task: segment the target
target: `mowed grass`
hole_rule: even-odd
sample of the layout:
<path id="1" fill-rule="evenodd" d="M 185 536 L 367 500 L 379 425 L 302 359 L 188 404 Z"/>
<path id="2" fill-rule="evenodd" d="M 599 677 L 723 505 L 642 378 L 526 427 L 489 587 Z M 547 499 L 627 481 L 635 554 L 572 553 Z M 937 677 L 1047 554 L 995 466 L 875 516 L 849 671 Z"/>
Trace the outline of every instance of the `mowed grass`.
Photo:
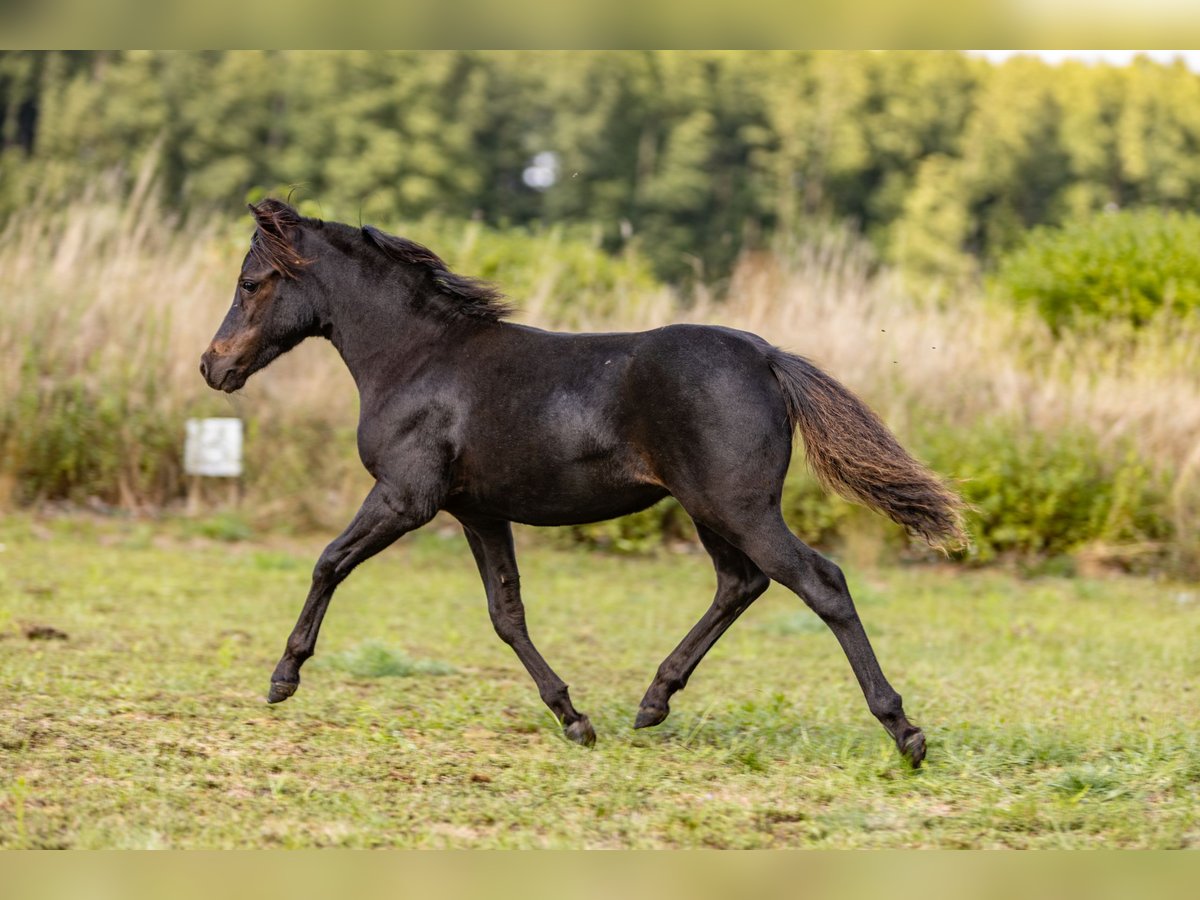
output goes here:
<path id="1" fill-rule="evenodd" d="M 1200 588 L 1151 580 L 1019 579 L 1003 572 L 924 566 L 847 572 L 884 667 L 931 742 L 926 767 L 910 773 L 871 716 L 835 639 L 795 597 L 776 586 L 745 614 L 705 660 L 662 727 L 636 733 L 631 727 L 638 703 L 657 666 L 707 606 L 714 580 L 704 555 L 622 558 L 556 548 L 518 536 L 531 633 L 600 734 L 591 752 L 566 742 L 514 655 L 493 634 L 474 565 L 461 535 L 431 526 L 361 567 L 337 594 L 298 694 L 278 707 L 263 703 L 270 674 L 304 597 L 319 540 L 221 542 L 184 523 L 0 519 L 0 847 L 15 847 L 1175 847 L 1200 845 L 1198 694 L 1200 667 Z M 27 637 L 37 625 L 58 629 L 67 639 Z"/>

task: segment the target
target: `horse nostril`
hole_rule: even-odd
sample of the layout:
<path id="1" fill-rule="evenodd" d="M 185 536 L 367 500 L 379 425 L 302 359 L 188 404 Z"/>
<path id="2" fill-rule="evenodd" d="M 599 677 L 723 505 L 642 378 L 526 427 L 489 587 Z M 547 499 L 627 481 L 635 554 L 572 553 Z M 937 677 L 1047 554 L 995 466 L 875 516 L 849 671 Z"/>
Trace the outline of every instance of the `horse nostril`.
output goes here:
<path id="1" fill-rule="evenodd" d="M 206 360 L 202 357 L 199 368 L 202 376 L 207 382 L 208 379 L 208 364 Z"/>

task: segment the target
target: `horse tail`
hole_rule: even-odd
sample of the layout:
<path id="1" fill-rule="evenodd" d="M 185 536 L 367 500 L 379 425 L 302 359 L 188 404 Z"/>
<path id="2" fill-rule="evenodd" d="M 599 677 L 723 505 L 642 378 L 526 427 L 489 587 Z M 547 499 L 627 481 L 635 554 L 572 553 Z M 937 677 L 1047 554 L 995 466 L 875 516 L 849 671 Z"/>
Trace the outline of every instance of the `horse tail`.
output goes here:
<path id="1" fill-rule="evenodd" d="M 791 427 L 799 430 L 805 442 L 807 462 L 818 479 L 827 489 L 882 513 L 934 547 L 945 550 L 964 547 L 968 542 L 963 520 L 965 507 L 963 500 L 926 467 L 906 451 L 878 416 L 856 395 L 806 359 L 773 348 L 767 360 L 783 391 Z"/>

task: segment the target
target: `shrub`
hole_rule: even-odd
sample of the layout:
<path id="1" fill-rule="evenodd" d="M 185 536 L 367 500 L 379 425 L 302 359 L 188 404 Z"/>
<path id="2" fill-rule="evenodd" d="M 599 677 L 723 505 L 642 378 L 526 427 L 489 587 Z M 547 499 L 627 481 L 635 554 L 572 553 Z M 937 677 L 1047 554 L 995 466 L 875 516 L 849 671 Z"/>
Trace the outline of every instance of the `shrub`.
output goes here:
<path id="1" fill-rule="evenodd" d="M 691 519 L 674 498 L 669 498 L 645 510 L 618 518 L 584 525 L 571 526 L 563 531 L 569 542 L 618 553 L 635 554 L 651 552 L 671 541 L 695 541 L 696 535 Z"/>
<path id="2" fill-rule="evenodd" d="M 976 561 L 988 562 L 1003 558 L 1048 559 L 1065 556 L 1093 544 L 1122 548 L 1159 545 L 1175 536 L 1166 474 L 1155 473 L 1146 462 L 1122 447 L 1102 448 L 1091 430 L 1066 428 L 1053 434 L 1035 431 L 1019 421 L 1001 418 L 980 420 L 975 426 L 929 430 L 918 440 L 919 454 L 937 471 L 951 477 L 972 508 L 968 517 Z M 855 527 L 878 519 L 820 487 L 811 476 L 798 452 L 785 483 L 782 508 L 790 528 L 807 543 L 827 550 L 845 545 Z M 619 519 L 568 529 L 573 540 L 619 553 L 651 552 L 668 540 L 695 539 L 687 513 L 672 499 L 639 513 Z M 890 541 L 888 527 L 879 519 L 878 537 Z"/>
<path id="3" fill-rule="evenodd" d="M 828 547 L 840 540 L 854 508 L 850 502 L 824 489 L 810 473 L 804 460 L 802 448 L 798 447 L 785 481 L 781 505 L 784 517 L 791 529 L 806 543 L 820 547 Z"/>
<path id="4" fill-rule="evenodd" d="M 1041 433 L 1011 419 L 982 420 L 972 429 L 955 428 L 924 435 L 924 454 L 937 470 L 954 476 L 965 499 L 975 507 L 969 516 L 969 526 L 980 562 L 1008 555 L 1052 556 L 1069 553 L 1093 541 L 1121 545 L 1157 541 L 1170 537 L 1172 530 L 1165 478 L 1156 476 L 1145 463 L 1130 453 L 1102 451 L 1091 431 L 1067 429 L 1055 434 Z"/>
<path id="5" fill-rule="evenodd" d="M 1039 227 L 1030 231 L 1021 245 L 1000 260 L 991 286 L 1019 303 L 1032 305 L 1055 331 L 1090 321 L 1119 320 L 1141 327 L 1163 308 L 1183 314 L 1200 308 L 1200 216 L 1150 209 L 1101 214 L 1060 227 Z"/>
<path id="6" fill-rule="evenodd" d="M 253 536 L 253 530 L 243 516 L 231 511 L 225 511 L 200 519 L 187 522 L 184 529 L 185 533 L 204 538 L 232 543 L 248 540 Z"/>
<path id="7" fill-rule="evenodd" d="M 177 493 L 181 485 L 182 432 L 176 422 L 158 404 L 152 378 L 116 371 L 107 385 L 77 373 L 56 379 L 35 362 L 36 349 L 31 349 L 22 371 L 24 375 L 9 407 L 0 414 L 0 447 L 5 448 L 5 466 L 13 473 L 18 503 L 47 499 L 97 500 L 134 507 L 147 499 L 157 503 Z"/>

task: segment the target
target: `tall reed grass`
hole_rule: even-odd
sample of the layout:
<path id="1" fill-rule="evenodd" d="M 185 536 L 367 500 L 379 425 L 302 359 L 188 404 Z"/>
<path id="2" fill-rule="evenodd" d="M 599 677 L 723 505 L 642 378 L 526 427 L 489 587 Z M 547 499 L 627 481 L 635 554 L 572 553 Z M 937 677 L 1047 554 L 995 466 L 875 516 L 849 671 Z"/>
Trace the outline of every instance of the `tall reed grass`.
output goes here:
<path id="1" fill-rule="evenodd" d="M 1137 331 L 1111 328 L 1054 336 L 1035 315 L 979 294 L 921 297 L 904 288 L 849 231 L 834 228 L 787 252 L 746 254 L 721 294 L 701 288 L 682 300 L 652 279 L 634 255 L 613 260 L 584 239 L 558 231 L 532 235 L 426 221 L 393 228 L 430 244 L 459 271 L 494 278 L 511 293 L 521 322 L 586 330 L 642 329 L 679 321 L 720 323 L 752 331 L 817 361 L 873 404 L 898 433 L 951 477 L 967 475 L 967 496 L 973 482 L 1017 485 L 1011 506 L 1022 504 L 1022 452 L 1037 435 L 1059 465 L 1077 473 L 1069 489 L 1050 486 L 1029 500 L 1028 515 L 1007 507 L 1004 516 L 1032 523 L 1071 491 L 1095 494 L 1101 482 L 1134 484 L 1130 497 L 1091 511 L 1090 542 L 1186 564 L 1200 556 L 1200 325 L 1193 319 L 1160 319 Z M 248 423 L 246 491 L 262 521 L 295 528 L 337 528 L 370 485 L 354 457 L 354 385 L 331 348 L 312 340 L 280 360 L 231 399 L 208 390 L 197 372 L 198 358 L 224 313 L 250 232 L 250 220 L 180 219 L 160 207 L 148 173 L 123 199 L 104 185 L 62 207 L 39 203 L 11 217 L 0 234 L 0 448 L 0 505 L 66 500 L 148 511 L 178 502 L 187 490 L 181 468 L 183 420 L 189 416 L 237 414 Z M 837 530 L 850 513 L 823 505 L 801 531 Z M 1008 550 L 1058 551 L 1031 536 L 987 542 L 993 556 Z M 811 485 L 797 484 L 797 510 L 813 505 Z M 1147 526 L 1131 509 L 1154 504 L 1156 525 Z"/>

